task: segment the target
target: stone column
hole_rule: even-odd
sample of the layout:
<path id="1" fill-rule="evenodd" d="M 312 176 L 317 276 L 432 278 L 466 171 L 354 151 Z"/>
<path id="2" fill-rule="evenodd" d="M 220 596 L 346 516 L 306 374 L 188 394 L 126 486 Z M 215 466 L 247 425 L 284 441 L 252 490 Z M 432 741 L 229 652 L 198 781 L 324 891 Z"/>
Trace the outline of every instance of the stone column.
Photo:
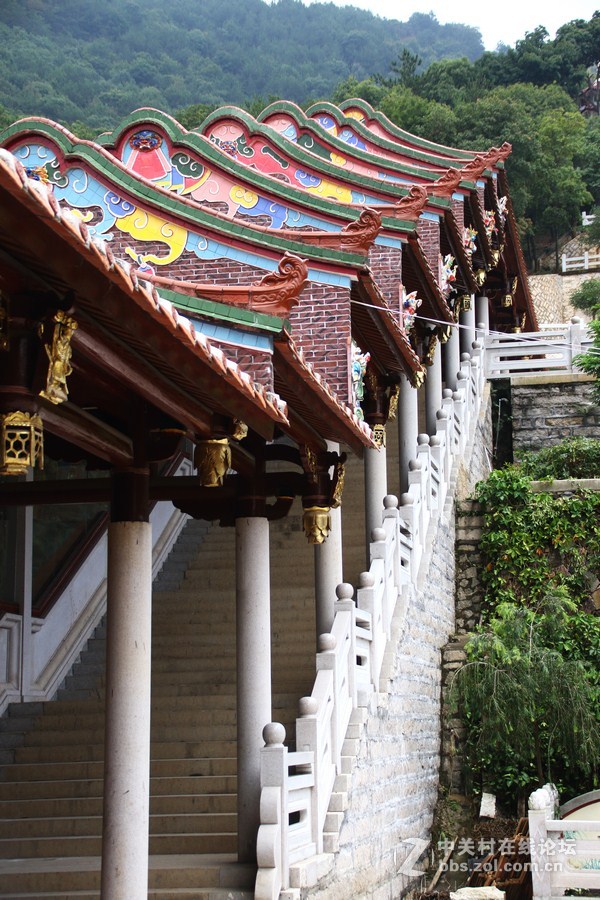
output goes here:
<path id="1" fill-rule="evenodd" d="M 475 310 L 473 297 L 471 297 L 469 309 L 461 311 L 459 318 L 459 324 L 462 326 L 460 330 L 460 345 L 461 353 L 467 352 L 472 353 L 472 344 L 476 337 L 475 328 Z"/>
<path id="2" fill-rule="evenodd" d="M 477 336 L 482 340 L 485 335 L 489 334 L 490 323 L 489 304 L 488 297 L 484 295 L 480 295 L 475 298 L 475 314 L 476 326 L 478 334 Z"/>
<path id="3" fill-rule="evenodd" d="M 450 335 L 446 343 L 442 345 L 443 360 L 444 366 L 444 373 L 445 387 L 453 391 L 457 390 L 458 376 L 460 368 L 460 328 L 451 325 L 450 330 Z"/>
<path id="4" fill-rule="evenodd" d="M 32 568 L 33 546 L 33 506 L 26 506 L 8 510 L 14 522 L 14 534 L 9 536 L 9 554 L 14 553 L 14 585 L 15 599 L 18 604 L 21 617 L 21 630 L 19 680 L 20 701 L 28 700 L 31 686 L 33 657 L 32 622 Z M 23 479 L 29 482 L 33 480 L 31 469 Z"/>
<path id="5" fill-rule="evenodd" d="M 425 385 L 426 423 L 426 431 L 431 437 L 436 433 L 437 419 L 437 413 L 442 404 L 442 382 L 441 351 L 439 341 L 435 347 L 432 362 L 428 369 Z"/>
<path id="6" fill-rule="evenodd" d="M 341 507 L 330 509 L 331 530 L 327 538 L 323 543 L 314 545 L 315 590 L 316 604 L 316 634 L 317 642 L 320 635 L 329 632 L 333 624 L 337 585 L 343 582 L 343 552 Z M 339 444 L 328 442 L 327 447 L 328 451 L 339 453 Z"/>
<path id="7" fill-rule="evenodd" d="M 409 462 L 416 457 L 417 445 L 417 437 L 419 432 L 418 413 L 418 391 L 411 384 L 406 376 L 402 375 L 399 384 L 399 393 L 397 413 L 398 427 L 399 461 L 399 476 L 400 494 L 406 493 L 408 486 Z"/>
<path id="8" fill-rule="evenodd" d="M 114 496 L 119 495 L 118 503 L 113 500 L 108 536 L 106 705 L 104 796 L 101 893 L 102 900 L 146 900 L 148 892 L 150 743 L 151 669 L 152 531 L 148 518 L 147 478 L 138 474 L 122 477 L 115 486 Z"/>
<path id="9" fill-rule="evenodd" d="M 378 449 L 365 448 L 364 455 L 365 493 L 366 560 L 368 570 L 370 563 L 369 557 L 371 536 L 373 529 L 382 527 L 383 511 L 383 500 L 387 493 L 387 456 L 384 440 Z"/>
<path id="10" fill-rule="evenodd" d="M 270 560 L 269 549 L 269 523 L 265 516 L 236 517 L 236 578 L 237 690 L 238 802 L 238 858 L 240 862 L 256 862 L 256 841 L 259 824 L 260 784 L 260 756 L 263 743 L 262 730 L 272 720 L 271 684 Z"/>
<path id="11" fill-rule="evenodd" d="M 330 510 L 331 532 L 323 543 L 314 545 L 315 586 L 316 606 L 316 634 L 317 642 L 320 635 L 331 631 L 334 617 L 334 606 L 336 599 L 335 589 L 343 580 L 342 528 L 341 507 Z"/>

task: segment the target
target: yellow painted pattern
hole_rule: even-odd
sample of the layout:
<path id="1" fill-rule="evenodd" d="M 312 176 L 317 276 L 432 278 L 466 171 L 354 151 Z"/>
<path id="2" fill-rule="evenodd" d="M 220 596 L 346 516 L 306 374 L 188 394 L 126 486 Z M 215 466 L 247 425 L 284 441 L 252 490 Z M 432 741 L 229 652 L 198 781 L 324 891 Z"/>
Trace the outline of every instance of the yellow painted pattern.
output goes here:
<path id="1" fill-rule="evenodd" d="M 352 193 L 350 189 L 342 187 L 340 184 L 325 180 L 318 185 L 313 187 L 308 187 L 307 191 L 314 194 L 328 198 L 336 199 L 343 203 L 352 203 Z"/>
<path id="2" fill-rule="evenodd" d="M 259 198 L 257 194 L 240 186 L 234 186 L 230 192 L 230 198 L 236 203 L 245 208 L 249 209 L 253 207 L 257 204 Z"/>
<path id="3" fill-rule="evenodd" d="M 177 259 L 182 253 L 185 247 L 188 233 L 186 229 L 166 220 L 137 208 L 133 213 L 128 216 L 117 219 L 115 225 L 119 230 L 130 235 L 135 239 L 145 242 L 156 241 L 164 243 L 169 247 L 169 255 L 160 257 L 152 254 L 143 257 L 143 262 L 150 262 L 160 265 L 166 265 Z"/>
<path id="4" fill-rule="evenodd" d="M 348 159 L 333 152 L 329 155 L 333 164 L 342 167 L 346 165 Z"/>

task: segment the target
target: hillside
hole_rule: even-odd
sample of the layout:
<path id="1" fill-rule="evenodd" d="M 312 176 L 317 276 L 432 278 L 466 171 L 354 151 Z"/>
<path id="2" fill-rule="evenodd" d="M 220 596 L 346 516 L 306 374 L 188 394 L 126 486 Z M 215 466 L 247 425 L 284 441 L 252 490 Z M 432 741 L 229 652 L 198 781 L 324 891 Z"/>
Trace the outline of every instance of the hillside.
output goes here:
<path id="1" fill-rule="evenodd" d="M 81 121 L 98 130 L 109 127 L 137 106 L 152 106 L 171 112 L 191 104 L 247 104 L 253 97 L 282 97 L 302 103 L 314 98 L 330 96 L 338 82 L 350 76 L 361 80 L 376 72 L 385 72 L 403 47 L 420 56 L 425 66 L 436 60 L 452 57 L 478 58 L 484 51 L 479 31 L 469 25 L 439 24 L 433 15 L 415 14 L 406 22 L 388 21 L 353 7 L 340 8 L 328 3 L 305 6 L 298 0 L 279 0 L 271 6 L 260 0 L 104 0 L 4 0 L 0 5 L 0 103 L 16 115 L 41 115 L 65 122 Z"/>

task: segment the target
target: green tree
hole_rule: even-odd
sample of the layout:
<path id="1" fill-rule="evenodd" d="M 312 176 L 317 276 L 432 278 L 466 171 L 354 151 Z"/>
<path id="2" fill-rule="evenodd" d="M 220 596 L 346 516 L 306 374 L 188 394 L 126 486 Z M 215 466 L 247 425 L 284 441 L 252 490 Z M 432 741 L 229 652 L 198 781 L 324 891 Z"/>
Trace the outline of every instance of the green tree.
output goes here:
<path id="1" fill-rule="evenodd" d="M 468 730 L 467 748 L 471 767 L 478 773 L 484 787 L 494 790 L 504 797 L 527 794 L 533 787 L 551 780 L 581 789 L 597 770 L 600 747 L 600 694 L 597 668 L 584 658 L 578 647 L 581 615 L 576 615 L 576 607 L 563 590 L 550 593 L 534 608 L 508 603 L 501 604 L 492 618 L 467 643 L 467 661 L 456 674 L 452 689 L 461 706 Z M 590 615 L 593 653 L 600 655 L 600 628 Z"/>
<path id="2" fill-rule="evenodd" d="M 593 278 L 582 283 L 573 293 L 570 298 L 573 306 L 577 309 L 591 313 L 594 318 L 600 317 L 600 278 Z"/>

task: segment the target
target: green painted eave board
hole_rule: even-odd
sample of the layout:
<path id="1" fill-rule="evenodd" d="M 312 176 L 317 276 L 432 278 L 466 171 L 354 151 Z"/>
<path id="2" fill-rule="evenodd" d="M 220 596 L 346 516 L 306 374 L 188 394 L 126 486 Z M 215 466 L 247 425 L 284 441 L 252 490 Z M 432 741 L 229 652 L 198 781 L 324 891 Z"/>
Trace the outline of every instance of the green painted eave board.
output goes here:
<path id="1" fill-rule="evenodd" d="M 178 308 L 188 310 L 209 318 L 225 321 L 229 324 L 244 327 L 249 327 L 279 335 L 284 329 L 290 330 L 290 324 L 288 320 L 250 310 L 236 307 L 199 297 L 192 297 L 159 286 L 157 289 L 160 296 L 169 301 Z"/>

